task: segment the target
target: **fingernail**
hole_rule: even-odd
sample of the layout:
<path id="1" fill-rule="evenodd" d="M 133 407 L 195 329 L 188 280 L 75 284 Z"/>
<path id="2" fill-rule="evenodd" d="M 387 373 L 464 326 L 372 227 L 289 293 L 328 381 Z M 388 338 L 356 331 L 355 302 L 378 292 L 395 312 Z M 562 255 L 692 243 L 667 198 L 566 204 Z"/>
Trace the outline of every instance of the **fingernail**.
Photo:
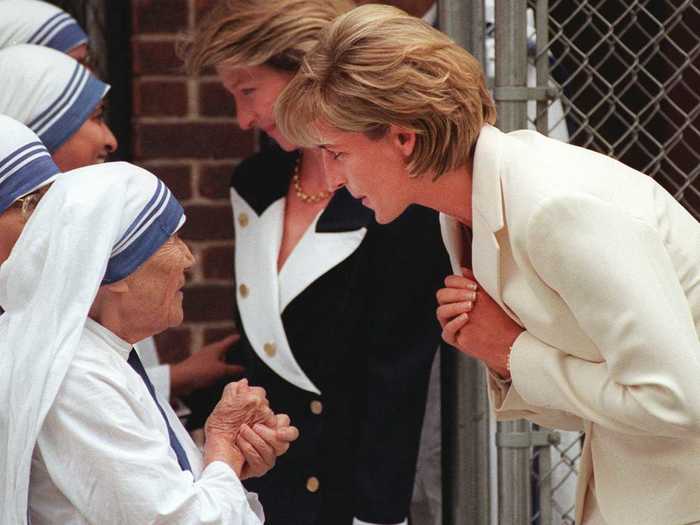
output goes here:
<path id="1" fill-rule="evenodd" d="M 468 289 L 476 291 L 478 287 L 477 286 L 475 283 L 469 283 L 467 286 Z"/>
<path id="2" fill-rule="evenodd" d="M 465 306 L 466 308 L 471 309 L 473 307 L 473 303 L 472 301 L 468 301 Z"/>
<path id="3" fill-rule="evenodd" d="M 473 292 L 468 292 L 466 295 L 466 300 L 469 301 L 474 301 L 476 298 L 476 292 L 472 291 Z"/>

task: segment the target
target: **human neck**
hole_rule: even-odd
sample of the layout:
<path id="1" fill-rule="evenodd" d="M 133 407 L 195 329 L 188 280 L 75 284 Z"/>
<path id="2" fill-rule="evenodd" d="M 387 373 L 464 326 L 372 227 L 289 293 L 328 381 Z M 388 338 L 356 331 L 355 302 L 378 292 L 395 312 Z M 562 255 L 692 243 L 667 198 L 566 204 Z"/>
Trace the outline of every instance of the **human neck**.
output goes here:
<path id="1" fill-rule="evenodd" d="M 470 159 L 469 164 L 445 173 L 433 181 L 432 175 L 426 173 L 419 178 L 419 183 L 423 186 L 417 191 L 418 196 L 416 203 L 433 209 L 456 218 L 461 223 L 467 226 L 471 226 L 472 220 L 472 160 Z"/>
<path id="2" fill-rule="evenodd" d="M 121 310 L 115 305 L 104 300 L 98 291 L 98 295 L 89 313 L 89 317 L 96 322 L 123 340 L 131 344 L 138 342 L 152 335 L 154 335 L 141 328 L 132 320 L 128 320 Z"/>
<path id="3" fill-rule="evenodd" d="M 299 172 L 300 180 L 306 193 L 319 193 L 327 190 L 321 149 L 315 148 L 305 148 L 300 151 L 301 158 L 300 159 Z"/>

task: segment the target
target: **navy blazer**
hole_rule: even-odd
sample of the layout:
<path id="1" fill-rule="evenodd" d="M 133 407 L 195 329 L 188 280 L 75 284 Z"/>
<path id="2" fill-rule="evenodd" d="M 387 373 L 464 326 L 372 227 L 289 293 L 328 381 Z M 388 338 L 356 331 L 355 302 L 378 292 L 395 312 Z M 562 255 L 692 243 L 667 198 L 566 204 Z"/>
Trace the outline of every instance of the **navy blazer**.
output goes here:
<path id="1" fill-rule="evenodd" d="M 274 412 L 289 414 L 301 437 L 263 478 L 245 481 L 246 488 L 259 494 L 270 525 L 351 525 L 353 516 L 370 523 L 399 523 L 408 516 L 431 363 L 440 342 L 440 327 L 435 317 L 437 291 L 450 269 L 435 211 L 413 206 L 391 225 L 377 225 L 371 212 L 344 189 L 337 191 L 323 212 L 295 248 L 278 275 L 276 265 L 284 215 L 284 202 L 298 154 L 275 150 L 255 155 L 240 164 L 233 175 L 231 192 L 236 230 L 237 319 L 242 338 L 230 352 L 231 359 L 244 363 L 250 383 L 265 387 Z M 221 392 L 216 389 L 194 398 L 194 427 L 201 424 Z"/>

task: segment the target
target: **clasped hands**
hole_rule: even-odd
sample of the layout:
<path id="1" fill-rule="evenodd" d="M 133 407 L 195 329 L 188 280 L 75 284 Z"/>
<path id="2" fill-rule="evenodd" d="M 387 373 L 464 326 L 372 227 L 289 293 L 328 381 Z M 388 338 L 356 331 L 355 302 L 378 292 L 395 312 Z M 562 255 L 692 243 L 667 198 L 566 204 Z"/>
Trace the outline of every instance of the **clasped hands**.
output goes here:
<path id="1" fill-rule="evenodd" d="M 451 275 L 445 278 L 445 287 L 437 291 L 438 304 L 437 317 L 443 330 L 442 335 L 443 340 L 464 353 L 482 361 L 486 366 L 504 379 L 510 379 L 510 372 L 508 364 L 510 349 L 515 340 L 524 330 L 508 316 L 502 308 L 486 293 L 480 289 L 471 271 L 462 267 L 462 275 Z"/>
<path id="2" fill-rule="evenodd" d="M 270 408 L 264 388 L 251 386 L 245 379 L 227 384 L 220 400 L 205 423 L 205 442 L 204 447 L 205 465 L 217 460 L 227 462 L 241 479 L 262 476 L 274 466 L 276 459 L 287 451 L 291 442 L 297 439 L 299 432 L 290 422 L 290 418 L 285 414 L 274 414 Z"/>

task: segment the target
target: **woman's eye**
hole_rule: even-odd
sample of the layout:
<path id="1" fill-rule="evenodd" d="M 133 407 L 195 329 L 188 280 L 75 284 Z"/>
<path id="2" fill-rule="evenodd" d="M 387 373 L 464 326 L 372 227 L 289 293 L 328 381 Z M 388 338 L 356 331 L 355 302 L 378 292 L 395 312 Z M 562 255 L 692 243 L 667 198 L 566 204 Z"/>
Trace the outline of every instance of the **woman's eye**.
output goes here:
<path id="1" fill-rule="evenodd" d="M 241 93 L 246 96 L 251 95 L 255 90 L 255 88 L 245 88 L 241 90 Z"/>
<path id="2" fill-rule="evenodd" d="M 339 160 L 339 159 L 343 154 L 344 153 L 338 152 L 332 152 L 333 158 L 335 160 Z"/>

